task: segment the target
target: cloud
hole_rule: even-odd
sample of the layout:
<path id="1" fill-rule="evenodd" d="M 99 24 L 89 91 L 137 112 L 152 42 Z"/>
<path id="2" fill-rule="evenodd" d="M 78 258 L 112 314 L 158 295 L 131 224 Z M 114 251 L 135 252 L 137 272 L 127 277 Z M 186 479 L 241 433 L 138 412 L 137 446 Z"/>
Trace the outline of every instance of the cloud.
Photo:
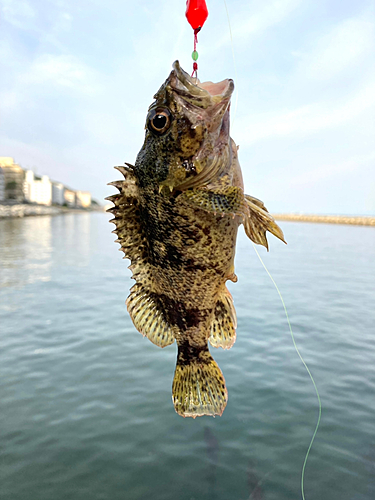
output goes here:
<path id="1" fill-rule="evenodd" d="M 294 174 L 289 181 L 290 188 L 300 188 L 306 185 L 310 186 L 314 183 L 323 180 L 328 179 L 334 176 L 336 180 L 341 177 L 343 173 L 352 172 L 363 166 L 369 165 L 373 165 L 375 160 L 375 152 L 362 155 L 356 155 L 347 160 L 343 160 L 333 163 L 331 162 L 318 167 L 314 166 L 314 168 L 299 174 Z"/>
<path id="2" fill-rule="evenodd" d="M 25 0 L 19 0 L 15 1 L 11 0 L 3 0 L 2 11 L 3 19 L 15 27 L 21 29 L 29 29 L 31 24 L 36 17 L 34 9 L 31 7 L 30 3 Z"/>
<path id="3" fill-rule="evenodd" d="M 11 110 L 17 107 L 20 102 L 19 94 L 15 91 L 10 90 L 12 91 L 8 91 L 0 92 L 0 96 L 1 106 L 2 111 L 9 110 Z"/>
<path id="4" fill-rule="evenodd" d="M 334 106 L 329 102 L 324 102 L 304 105 L 293 110 L 289 110 L 273 114 L 268 113 L 264 116 L 260 115 L 256 115 L 251 118 L 251 122 L 249 124 L 249 117 L 243 118 L 237 118 L 236 129 L 236 136 L 239 143 L 243 146 L 250 145 L 261 140 L 273 137 L 303 136 L 315 133 L 328 128 L 338 127 L 359 115 L 375 105 L 375 80 L 355 93 L 355 95 L 344 102 L 340 101 Z"/>
<path id="5" fill-rule="evenodd" d="M 98 87 L 96 74 L 94 76 L 94 70 L 80 62 L 78 58 L 70 55 L 64 55 L 42 54 L 33 61 L 28 71 L 20 77 L 20 81 L 24 84 L 42 85 L 63 87 L 73 89 L 79 92 L 91 93 L 96 92 Z"/>
<path id="6" fill-rule="evenodd" d="M 363 15 L 357 18 L 348 19 L 336 26 L 328 33 L 324 35 L 316 41 L 315 46 L 311 52 L 306 54 L 296 53 L 297 56 L 302 58 L 298 72 L 306 78 L 321 80 L 329 80 L 342 71 L 356 63 L 361 56 L 365 55 L 374 49 L 374 43 L 375 23 L 369 21 L 367 16 Z"/>
<path id="7" fill-rule="evenodd" d="M 293 11 L 301 4 L 301 0 L 276 0 L 272 2 L 261 3 L 262 9 L 248 16 L 245 22 L 242 21 L 236 25 L 235 34 L 236 32 L 236 39 L 246 39 L 253 35 L 261 33 L 281 22 Z"/>
<path id="8" fill-rule="evenodd" d="M 275 0 L 267 2 L 258 2 L 261 7 L 256 10 L 256 6 L 252 5 L 252 11 L 248 10 L 242 9 L 242 16 L 230 16 L 231 31 L 235 34 L 235 39 L 236 45 L 247 42 L 250 38 L 261 34 L 281 22 L 286 18 L 301 4 L 301 0 Z M 230 35 L 228 33 L 222 37 L 208 49 L 208 53 L 215 52 L 220 48 L 230 45 Z"/>

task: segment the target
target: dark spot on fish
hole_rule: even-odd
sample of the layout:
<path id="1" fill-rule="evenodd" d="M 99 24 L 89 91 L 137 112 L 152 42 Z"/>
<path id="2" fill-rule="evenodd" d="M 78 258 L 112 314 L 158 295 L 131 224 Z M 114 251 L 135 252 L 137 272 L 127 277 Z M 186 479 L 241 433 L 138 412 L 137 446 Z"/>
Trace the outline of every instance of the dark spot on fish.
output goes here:
<path id="1" fill-rule="evenodd" d="M 199 356 L 202 351 L 207 351 L 207 345 L 196 347 L 198 346 L 191 346 L 187 341 L 179 345 L 178 352 L 178 357 L 177 361 L 178 365 L 185 366 L 196 362 L 198 357 L 200 364 L 208 364 L 208 363 L 203 356 Z"/>
<path id="2" fill-rule="evenodd" d="M 200 310 L 196 308 L 192 309 L 190 309 L 186 310 L 186 324 L 188 328 L 195 327 L 199 325 L 202 322 L 203 318 L 202 310 Z"/>
<path id="3" fill-rule="evenodd" d="M 165 247 L 166 250 L 165 255 L 158 264 L 165 265 L 169 265 L 172 267 L 182 267 L 184 264 L 184 257 L 183 255 L 174 245 L 170 244 L 166 244 Z"/>
<path id="4" fill-rule="evenodd" d="M 195 128 L 193 128 L 192 126 L 188 128 L 188 132 L 191 139 L 195 139 L 196 137 L 196 132 Z"/>
<path id="5" fill-rule="evenodd" d="M 191 159 L 187 159 L 182 162 L 182 166 L 184 167 L 187 172 L 187 173 L 194 174 L 195 176 L 196 172 L 196 168 L 194 164 Z"/>
<path id="6" fill-rule="evenodd" d="M 208 314 L 207 310 L 195 308 L 186 308 L 182 302 L 173 300 L 172 298 L 164 294 L 154 294 L 154 300 L 157 301 L 164 313 L 169 324 L 178 327 L 180 331 L 185 331 L 193 327 L 197 327 L 205 318 L 206 314 Z"/>

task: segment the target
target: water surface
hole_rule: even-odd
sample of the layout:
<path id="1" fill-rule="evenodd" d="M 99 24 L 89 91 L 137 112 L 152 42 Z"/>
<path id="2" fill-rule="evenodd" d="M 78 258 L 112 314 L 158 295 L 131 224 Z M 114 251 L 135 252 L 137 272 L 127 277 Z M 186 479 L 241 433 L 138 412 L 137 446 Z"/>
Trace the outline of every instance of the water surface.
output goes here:
<path id="1" fill-rule="evenodd" d="M 221 418 L 182 419 L 173 410 L 171 390 L 176 354 L 176 345 L 160 350 L 135 330 L 123 304 L 133 281 L 112 234 L 107 214 L 89 214 L 0 220 L 0 499 L 5 500 L 148 500 L 284 500 L 299 499 L 301 467 L 318 416 L 317 398 L 310 380 L 293 347 L 282 305 L 273 285 L 241 228 L 236 259 L 237 284 L 229 284 L 238 313 L 237 342 L 230 351 L 211 349 L 227 380 L 229 403 Z M 375 228 L 281 222 L 288 243 L 287 247 L 270 236 L 270 252 L 259 250 L 284 297 L 299 348 L 313 374 L 320 391 L 323 407 L 321 426 L 306 468 L 305 488 L 306 500 L 374 500 L 375 494 Z"/>

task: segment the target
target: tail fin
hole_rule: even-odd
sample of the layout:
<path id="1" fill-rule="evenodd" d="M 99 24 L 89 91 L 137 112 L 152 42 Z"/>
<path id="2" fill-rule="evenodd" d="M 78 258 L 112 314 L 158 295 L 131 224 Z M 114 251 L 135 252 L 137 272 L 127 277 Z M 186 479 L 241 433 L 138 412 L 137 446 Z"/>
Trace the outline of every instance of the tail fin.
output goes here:
<path id="1" fill-rule="evenodd" d="M 212 416 L 217 415 L 222 415 L 227 403 L 228 395 L 223 375 L 217 364 L 212 357 L 207 346 L 201 347 L 194 347 L 187 344 L 178 346 L 178 355 L 177 362 L 172 389 L 172 397 L 175 409 L 178 414 L 184 417 L 194 417 L 208 415 Z"/>

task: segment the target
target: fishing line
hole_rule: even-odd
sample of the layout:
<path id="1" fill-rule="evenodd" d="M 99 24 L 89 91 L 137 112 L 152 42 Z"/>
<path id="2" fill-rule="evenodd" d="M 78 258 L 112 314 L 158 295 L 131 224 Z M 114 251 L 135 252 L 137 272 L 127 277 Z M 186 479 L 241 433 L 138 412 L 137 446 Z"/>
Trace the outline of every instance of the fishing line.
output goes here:
<path id="1" fill-rule="evenodd" d="M 234 121 L 237 111 L 238 103 L 238 94 L 237 83 L 238 81 L 237 68 L 235 56 L 233 40 L 231 26 L 229 14 L 227 6 L 226 0 L 223 0 L 224 2 L 228 22 L 230 37 L 231 44 L 232 54 L 233 59 L 235 76 L 236 86 L 236 94 L 234 111 L 233 115 L 233 119 L 230 119 L 233 125 Z"/>
<path id="2" fill-rule="evenodd" d="M 321 401 L 319 393 L 314 379 L 297 346 L 290 322 L 289 317 L 286 306 L 281 293 L 276 283 L 263 261 L 254 244 L 252 243 L 255 251 L 261 263 L 271 280 L 274 285 L 281 300 L 284 309 L 288 324 L 293 344 L 296 351 L 308 374 L 311 380 L 315 390 L 317 396 L 319 408 L 317 423 L 314 431 L 303 463 L 301 479 L 301 487 L 302 499 L 305 500 L 304 489 L 304 478 L 306 465 L 310 451 L 314 441 L 320 424 L 322 409 Z"/>
<path id="3" fill-rule="evenodd" d="M 290 321 L 286 306 L 281 293 L 275 281 L 263 261 L 253 242 L 252 245 L 261 263 L 276 289 L 282 303 L 285 313 L 294 347 L 310 378 L 316 393 L 318 401 L 318 419 L 304 459 L 301 475 L 301 489 L 302 499 L 305 500 L 304 487 L 304 478 L 307 461 L 321 421 L 322 406 L 319 392 L 314 379 L 310 371 L 297 346 Z M 233 40 L 230 20 L 226 0 L 223 0 L 224 2 L 226 12 L 228 21 L 231 44 L 234 67 L 236 82 L 238 82 L 237 67 L 235 57 Z M 237 89 L 236 97 L 234 115 L 232 122 L 232 124 L 237 111 L 238 101 L 238 91 Z"/>

